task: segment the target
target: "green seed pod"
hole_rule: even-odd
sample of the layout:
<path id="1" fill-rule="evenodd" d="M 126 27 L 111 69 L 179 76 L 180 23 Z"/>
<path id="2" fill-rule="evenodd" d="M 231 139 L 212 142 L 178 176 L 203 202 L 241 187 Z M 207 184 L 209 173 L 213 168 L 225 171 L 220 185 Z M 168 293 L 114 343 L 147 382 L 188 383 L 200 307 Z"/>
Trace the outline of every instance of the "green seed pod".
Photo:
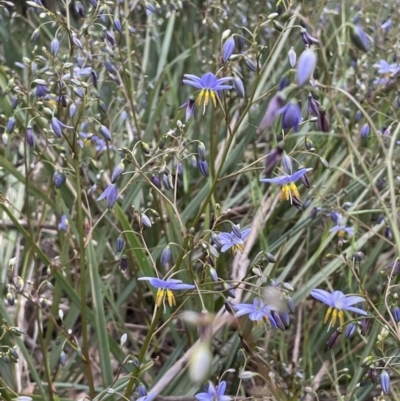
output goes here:
<path id="1" fill-rule="evenodd" d="M 142 151 L 147 155 L 149 155 L 151 152 L 151 150 L 148 144 L 142 141 L 141 140 L 140 144 Z"/>
<path id="2" fill-rule="evenodd" d="M 305 141 L 305 145 L 307 150 L 311 152 L 315 152 L 315 148 L 312 141 L 308 138 L 306 136 Z"/>

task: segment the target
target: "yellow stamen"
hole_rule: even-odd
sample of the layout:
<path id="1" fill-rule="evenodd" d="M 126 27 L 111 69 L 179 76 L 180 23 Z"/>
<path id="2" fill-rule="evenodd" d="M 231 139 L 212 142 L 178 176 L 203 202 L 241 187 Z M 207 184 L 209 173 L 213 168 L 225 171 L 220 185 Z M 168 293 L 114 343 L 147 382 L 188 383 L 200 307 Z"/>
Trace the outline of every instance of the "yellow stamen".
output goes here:
<path id="1" fill-rule="evenodd" d="M 339 230 L 338 233 L 338 237 L 343 238 L 345 235 L 345 231 L 343 230 Z"/>
<path id="2" fill-rule="evenodd" d="M 289 184 L 290 192 L 292 197 L 300 198 L 300 195 L 296 185 L 294 184 L 296 183 L 291 183 Z"/>
<path id="3" fill-rule="evenodd" d="M 290 188 L 289 184 L 286 184 L 282 186 L 281 191 L 281 201 L 286 200 L 287 202 L 290 198 Z"/>
<path id="4" fill-rule="evenodd" d="M 159 288 L 156 295 L 156 305 L 159 307 L 161 304 L 163 300 L 165 292 L 165 290 L 161 288 Z"/>
<path id="5" fill-rule="evenodd" d="M 168 303 L 170 307 L 174 305 L 176 305 L 176 303 L 174 295 L 172 291 L 168 289 L 166 291 L 167 295 Z"/>
<path id="6" fill-rule="evenodd" d="M 324 324 L 326 324 L 331 314 L 332 310 L 332 309 L 333 308 L 329 307 L 326 313 L 324 320 Z"/>
<path id="7" fill-rule="evenodd" d="M 196 105 L 199 106 L 201 105 L 204 95 L 204 92 L 206 91 L 202 90 L 199 94 L 196 100 Z"/>
<path id="8" fill-rule="evenodd" d="M 340 327 L 343 327 L 344 323 L 344 313 L 341 309 L 338 313 L 339 321 L 340 323 Z"/>
<path id="9" fill-rule="evenodd" d="M 338 314 L 338 313 L 337 309 L 334 309 L 332 313 L 331 326 L 335 326 Z"/>
<path id="10" fill-rule="evenodd" d="M 205 90 L 204 97 L 205 98 L 204 103 L 205 107 L 208 106 L 209 102 L 210 92 L 209 90 Z"/>
<path id="11" fill-rule="evenodd" d="M 236 244 L 231 247 L 230 251 L 233 256 L 235 256 L 236 252 L 236 251 L 241 252 L 243 252 L 244 248 L 245 247 L 241 244 Z"/>
<path id="12" fill-rule="evenodd" d="M 217 104 L 215 92 L 211 91 L 210 90 L 210 95 L 213 102 L 215 109 L 217 106 Z"/>

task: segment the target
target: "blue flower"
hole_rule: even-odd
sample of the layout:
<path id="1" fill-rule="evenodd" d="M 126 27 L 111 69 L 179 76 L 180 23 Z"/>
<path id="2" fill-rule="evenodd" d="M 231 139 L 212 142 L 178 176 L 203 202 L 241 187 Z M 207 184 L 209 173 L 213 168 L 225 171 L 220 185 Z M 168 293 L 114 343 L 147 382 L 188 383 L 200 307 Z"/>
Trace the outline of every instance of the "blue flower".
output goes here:
<path id="1" fill-rule="evenodd" d="M 354 229 L 350 227 L 347 227 L 342 224 L 343 218 L 341 214 L 337 212 L 331 212 L 330 215 L 332 219 L 335 223 L 336 225 L 329 230 L 329 232 L 338 232 L 339 237 L 343 237 L 344 233 L 348 233 L 350 235 L 354 235 Z"/>
<path id="2" fill-rule="evenodd" d="M 179 109 L 185 108 L 185 120 L 186 122 L 192 117 L 195 115 L 196 105 L 196 99 L 194 96 L 190 96 L 188 100 L 179 107 Z"/>
<path id="3" fill-rule="evenodd" d="M 342 291 L 335 291 L 331 293 L 321 289 L 315 289 L 311 291 L 310 295 L 314 298 L 324 303 L 329 306 L 324 319 L 325 324 L 331 316 L 330 324 L 329 327 L 335 325 L 338 317 L 341 328 L 344 324 L 344 311 L 354 312 L 365 316 L 367 313 L 362 309 L 352 306 L 365 301 L 363 297 L 359 296 L 344 295 Z"/>
<path id="4" fill-rule="evenodd" d="M 259 321 L 265 317 L 271 324 L 275 328 L 277 327 L 277 323 L 271 313 L 273 308 L 267 305 L 266 306 L 264 302 L 261 298 L 255 297 L 252 304 L 246 303 L 239 304 L 233 305 L 237 311 L 234 316 L 237 317 L 242 316 L 249 313 L 249 319 L 253 321 Z"/>
<path id="5" fill-rule="evenodd" d="M 234 78 L 230 77 L 217 78 L 214 74 L 209 72 L 209 73 L 204 74 L 201 78 L 195 75 L 185 73 L 183 83 L 194 87 L 200 90 L 200 92 L 196 100 L 196 104 L 199 106 L 203 101 L 204 97 L 204 113 L 206 107 L 211 99 L 215 108 L 217 105 L 217 91 L 228 90 L 232 89 L 232 86 L 224 84 Z"/>
<path id="6" fill-rule="evenodd" d="M 366 122 L 362 127 L 360 131 L 360 135 L 362 139 L 364 139 L 368 137 L 370 130 L 370 128 L 368 124 Z"/>
<path id="7" fill-rule="evenodd" d="M 224 395 L 226 388 L 226 382 L 222 380 L 216 388 L 213 383 L 209 381 L 209 384 L 208 391 L 197 394 L 195 396 L 198 401 L 230 401 L 231 397 Z"/>
<path id="8" fill-rule="evenodd" d="M 298 128 L 300 123 L 302 119 L 301 110 L 297 102 L 290 102 L 287 104 L 278 111 L 278 114 L 282 114 L 282 129 L 289 129 L 293 128 L 294 132 L 298 132 Z"/>
<path id="9" fill-rule="evenodd" d="M 169 306 L 176 305 L 175 297 L 172 291 L 175 290 L 188 290 L 196 287 L 193 285 L 182 283 L 182 280 L 170 279 L 165 280 L 161 279 L 152 277 L 142 277 L 137 280 L 144 280 L 148 281 L 154 287 L 158 289 L 156 296 L 156 305 L 160 306 L 166 294 Z"/>
<path id="10" fill-rule="evenodd" d="M 221 252 L 225 252 L 231 249 L 233 254 L 236 250 L 241 252 L 244 248 L 244 241 L 250 233 L 251 229 L 240 230 L 240 226 L 234 226 L 233 230 L 230 233 L 226 232 L 222 232 L 218 234 L 218 239 L 220 243 L 221 248 Z"/>
<path id="11" fill-rule="evenodd" d="M 295 186 L 295 181 L 299 180 L 302 176 L 306 174 L 307 172 L 312 170 L 312 168 L 303 168 L 290 175 L 279 176 L 272 178 L 268 178 L 260 179 L 260 182 L 270 183 L 275 184 L 282 185 L 281 194 L 281 200 L 286 200 L 295 201 L 295 204 L 300 201 L 300 195 L 296 185 Z"/>
<path id="12" fill-rule="evenodd" d="M 97 201 L 99 201 L 106 198 L 107 199 L 108 209 L 112 209 L 118 197 L 118 189 L 115 184 L 111 184 L 109 185 L 108 185 L 105 191 L 101 194 L 99 198 L 97 198 Z"/>
<path id="13" fill-rule="evenodd" d="M 374 64 L 373 67 L 378 69 L 377 73 L 385 75 L 386 74 L 390 74 L 397 73 L 399 70 L 399 65 L 394 63 L 395 64 L 390 64 L 386 61 L 382 59 L 379 62 L 379 63 Z"/>
<path id="14" fill-rule="evenodd" d="M 150 393 L 144 396 L 138 398 L 136 401 L 150 401 L 154 399 L 157 395 L 156 393 L 151 393 L 150 391 Z"/>
<path id="15" fill-rule="evenodd" d="M 60 224 L 59 222 L 58 229 L 61 231 L 67 231 L 69 226 L 69 223 L 66 215 L 64 214 L 63 214 L 60 219 Z"/>

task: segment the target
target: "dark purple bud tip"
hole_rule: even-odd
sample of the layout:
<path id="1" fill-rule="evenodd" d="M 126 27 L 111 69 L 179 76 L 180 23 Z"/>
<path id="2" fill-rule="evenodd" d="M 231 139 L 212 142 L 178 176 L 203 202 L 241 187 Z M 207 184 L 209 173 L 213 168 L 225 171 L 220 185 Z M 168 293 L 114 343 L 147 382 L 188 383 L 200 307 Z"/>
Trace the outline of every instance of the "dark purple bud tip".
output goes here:
<path id="1" fill-rule="evenodd" d="M 66 176 L 61 173 L 57 171 L 56 171 L 53 176 L 53 182 L 56 188 L 59 189 L 66 181 Z"/>
<path id="2" fill-rule="evenodd" d="M 367 36 L 364 31 L 362 27 L 358 25 L 354 25 L 350 33 L 350 38 L 353 44 L 360 50 L 364 52 L 368 52 L 370 49 L 370 44 Z"/>
<path id="3" fill-rule="evenodd" d="M 224 63 L 226 63 L 229 59 L 231 55 L 232 55 L 235 48 L 235 41 L 233 37 L 231 35 L 225 42 L 223 46 L 222 53 L 222 58 Z"/>
<path id="4" fill-rule="evenodd" d="M 121 257 L 120 264 L 120 268 L 122 272 L 125 272 L 128 266 L 128 260 L 126 255 L 124 255 Z"/>
<path id="5" fill-rule="evenodd" d="M 99 129 L 99 133 L 103 136 L 106 141 L 111 141 L 112 138 L 111 133 L 107 127 L 103 125 L 101 125 Z"/>
<path id="6" fill-rule="evenodd" d="M 331 336 L 328 341 L 326 345 L 326 350 L 329 350 L 335 346 L 339 340 L 340 336 L 341 335 L 343 330 L 342 329 L 341 327 L 338 327 L 335 331 Z"/>
<path id="7" fill-rule="evenodd" d="M 116 243 L 117 251 L 120 252 L 121 252 L 124 247 L 125 243 L 125 242 L 122 236 L 119 236 L 117 239 Z"/>
<path id="8" fill-rule="evenodd" d="M 208 166 L 208 165 L 207 161 L 203 160 L 200 160 L 198 164 L 199 171 L 200 171 L 203 176 L 207 177 L 209 173 Z"/>

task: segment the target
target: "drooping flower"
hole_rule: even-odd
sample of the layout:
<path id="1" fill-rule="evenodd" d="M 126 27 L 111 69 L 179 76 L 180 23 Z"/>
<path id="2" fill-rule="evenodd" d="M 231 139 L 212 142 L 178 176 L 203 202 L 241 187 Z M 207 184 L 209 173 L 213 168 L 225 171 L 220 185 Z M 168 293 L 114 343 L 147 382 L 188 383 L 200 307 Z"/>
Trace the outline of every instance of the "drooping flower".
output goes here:
<path id="1" fill-rule="evenodd" d="M 275 309 L 270 306 L 265 305 L 264 301 L 260 298 L 256 297 L 253 301 L 253 303 L 244 303 L 233 305 L 237 311 L 234 316 L 237 317 L 242 316 L 248 314 L 250 320 L 255 321 L 259 321 L 264 318 L 268 320 L 274 328 L 278 327 L 276 322 L 271 312 Z"/>
<path id="2" fill-rule="evenodd" d="M 165 280 L 161 279 L 152 277 L 142 277 L 137 280 L 144 280 L 149 281 L 150 285 L 158 289 L 156 296 L 156 305 L 160 307 L 165 295 L 167 298 L 169 306 L 176 305 L 176 301 L 174 295 L 172 291 L 177 290 L 190 290 L 196 287 L 193 285 L 182 283 L 182 280 L 170 279 Z"/>
<path id="3" fill-rule="evenodd" d="M 233 86 L 238 96 L 243 97 L 241 98 L 245 97 L 245 91 L 244 87 L 243 82 L 236 74 L 233 79 Z"/>
<path id="4" fill-rule="evenodd" d="M 196 100 L 195 96 L 190 96 L 188 100 L 179 107 L 179 109 L 185 108 L 185 121 L 187 122 L 191 117 L 195 115 L 196 105 Z"/>
<path id="5" fill-rule="evenodd" d="M 256 132 L 258 135 L 262 133 L 267 129 L 273 126 L 283 106 L 285 99 L 282 93 L 278 92 L 270 101 L 264 116 L 259 125 Z"/>
<path id="6" fill-rule="evenodd" d="M 214 74 L 209 72 L 209 73 L 204 74 L 201 78 L 195 75 L 185 73 L 183 83 L 194 87 L 200 90 L 200 92 L 196 100 L 196 104 L 199 106 L 204 100 L 204 109 L 203 114 L 205 111 L 205 109 L 211 99 L 215 108 L 217 105 L 217 91 L 228 90 L 232 89 L 232 85 L 226 85 L 225 83 L 232 80 L 234 78 L 230 77 L 217 78 Z"/>
<path id="7" fill-rule="evenodd" d="M 230 401 L 231 397 L 224 395 L 226 388 L 226 383 L 225 381 L 221 381 L 217 387 L 211 382 L 209 382 L 209 386 L 207 392 L 204 392 L 196 394 L 195 396 L 198 401 Z"/>
<path id="8" fill-rule="evenodd" d="M 233 52 L 235 48 L 235 41 L 233 36 L 230 36 L 225 42 L 222 49 L 222 58 L 224 63 L 226 63 L 229 59 Z"/>
<path id="9" fill-rule="evenodd" d="M 251 229 L 240 230 L 240 225 L 234 227 L 234 229 L 230 233 L 226 232 L 220 232 L 218 235 L 218 239 L 220 243 L 221 248 L 221 252 L 225 252 L 229 250 L 233 253 L 236 251 L 242 252 L 244 248 L 244 241 L 250 233 Z"/>
<path id="10" fill-rule="evenodd" d="M 377 73 L 382 75 L 380 76 L 382 77 L 377 77 L 373 82 L 374 84 L 381 85 L 388 85 L 394 82 L 394 76 L 400 72 L 400 65 L 395 63 L 390 64 L 385 60 L 382 59 L 377 63 L 372 66 L 377 69 Z"/>
<path id="11" fill-rule="evenodd" d="M 289 102 L 283 107 L 278 111 L 278 114 L 282 114 L 282 127 L 284 130 L 293 128 L 294 132 L 298 132 L 298 128 L 300 123 L 302 119 L 301 110 L 297 102 Z"/>
<path id="12" fill-rule="evenodd" d="M 328 327 L 335 326 L 338 317 L 340 326 L 341 328 L 344 324 L 344 311 L 354 312 L 366 316 L 367 312 L 360 308 L 354 307 L 353 305 L 366 301 L 363 297 L 359 296 L 347 295 L 340 291 L 335 291 L 331 293 L 321 289 L 315 289 L 311 291 L 310 295 L 314 298 L 324 303 L 329 306 L 324 319 L 324 325 L 331 318 L 329 325 Z"/>
<path id="13" fill-rule="evenodd" d="M 260 179 L 260 182 L 282 185 L 281 194 L 281 200 L 290 200 L 291 204 L 294 204 L 295 206 L 300 203 L 301 205 L 300 195 L 295 182 L 300 179 L 303 175 L 312 170 L 312 168 L 303 168 L 290 175 L 276 176 L 278 177 Z"/>
<path id="14" fill-rule="evenodd" d="M 310 46 L 314 44 L 318 44 L 319 42 L 319 40 L 311 35 L 305 28 L 302 28 L 300 34 L 304 45 L 306 46 Z"/>
<path id="15" fill-rule="evenodd" d="M 349 234 L 350 235 L 354 235 L 354 229 L 351 227 L 347 227 L 342 224 L 343 222 L 343 218 L 341 214 L 337 212 L 331 212 L 331 217 L 334 221 L 337 224 L 328 231 L 331 232 L 338 232 L 338 237 L 343 237 L 345 233 Z"/>
<path id="16" fill-rule="evenodd" d="M 297 63 L 297 73 L 298 85 L 301 86 L 308 82 L 312 76 L 316 66 L 317 62 L 317 56 L 315 52 L 311 49 L 307 48 L 301 54 Z"/>
<path id="17" fill-rule="evenodd" d="M 97 200 L 98 201 L 102 200 L 106 198 L 108 207 L 110 209 L 112 209 L 118 197 L 118 189 L 115 184 L 110 184 L 100 196 Z"/>

